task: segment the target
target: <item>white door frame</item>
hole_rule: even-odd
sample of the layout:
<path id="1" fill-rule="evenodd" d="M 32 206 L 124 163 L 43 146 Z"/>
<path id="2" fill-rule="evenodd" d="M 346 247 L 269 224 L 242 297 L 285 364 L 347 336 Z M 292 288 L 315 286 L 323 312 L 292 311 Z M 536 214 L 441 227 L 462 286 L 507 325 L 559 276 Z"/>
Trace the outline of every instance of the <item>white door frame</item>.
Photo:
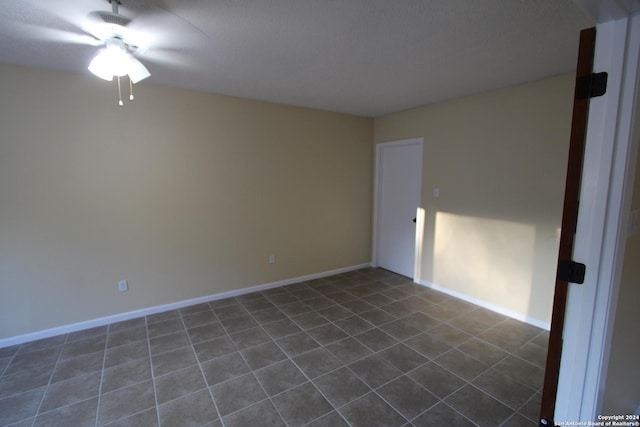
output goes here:
<path id="1" fill-rule="evenodd" d="M 640 48 L 640 15 L 597 25 L 594 72 L 609 72 L 607 94 L 591 100 L 586 143 L 578 222 L 573 259 L 588 265 L 584 285 L 570 284 L 565 322 L 563 347 L 556 404 L 555 421 L 595 421 L 602 404 L 602 396 L 609 358 L 613 322 L 617 301 L 627 224 L 625 215 L 630 203 L 629 184 L 636 166 L 633 161 L 638 149 L 637 135 L 632 137 L 634 126 L 636 130 L 640 123 L 634 123 L 635 108 L 639 108 L 637 94 L 640 72 L 637 54 Z"/>
<path id="2" fill-rule="evenodd" d="M 372 263 L 372 267 L 378 267 L 379 243 L 380 213 L 381 193 L 381 159 L 384 148 L 409 145 L 418 145 L 420 149 L 420 181 L 419 185 L 420 191 L 420 204 L 422 204 L 422 174 L 424 139 L 421 137 L 385 142 L 376 144 L 375 171 L 374 198 L 373 221 Z M 416 244 L 414 264 L 414 275 L 412 279 L 416 282 L 419 280 L 419 252 Z M 415 237 L 417 242 L 418 236 Z"/>

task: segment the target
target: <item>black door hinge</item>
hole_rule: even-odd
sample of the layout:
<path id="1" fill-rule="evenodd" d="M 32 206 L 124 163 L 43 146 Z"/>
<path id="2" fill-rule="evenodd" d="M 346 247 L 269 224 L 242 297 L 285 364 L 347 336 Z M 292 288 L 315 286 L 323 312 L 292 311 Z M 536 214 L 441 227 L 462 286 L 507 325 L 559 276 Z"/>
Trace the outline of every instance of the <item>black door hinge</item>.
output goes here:
<path id="1" fill-rule="evenodd" d="M 594 73 L 584 76 L 576 78 L 575 97 L 577 99 L 588 99 L 601 96 L 606 93 L 608 76 L 608 72 L 603 72 L 599 73 Z"/>
<path id="2" fill-rule="evenodd" d="M 571 260 L 562 260 L 558 262 L 557 277 L 560 280 L 572 283 L 583 284 L 585 276 L 586 268 L 585 264 L 575 262 Z"/>

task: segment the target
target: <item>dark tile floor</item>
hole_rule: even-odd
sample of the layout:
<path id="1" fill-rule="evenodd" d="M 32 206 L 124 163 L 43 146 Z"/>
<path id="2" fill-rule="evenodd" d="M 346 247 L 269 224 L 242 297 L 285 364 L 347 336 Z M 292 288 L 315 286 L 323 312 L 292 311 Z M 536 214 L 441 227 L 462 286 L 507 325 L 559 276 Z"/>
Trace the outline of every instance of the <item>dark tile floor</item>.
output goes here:
<path id="1" fill-rule="evenodd" d="M 534 426 L 540 402 L 547 332 L 412 283 L 408 279 L 380 269 L 366 269 L 194 306 L 101 327 L 0 349 L 0 425 L 45 426 L 296 426 Z"/>

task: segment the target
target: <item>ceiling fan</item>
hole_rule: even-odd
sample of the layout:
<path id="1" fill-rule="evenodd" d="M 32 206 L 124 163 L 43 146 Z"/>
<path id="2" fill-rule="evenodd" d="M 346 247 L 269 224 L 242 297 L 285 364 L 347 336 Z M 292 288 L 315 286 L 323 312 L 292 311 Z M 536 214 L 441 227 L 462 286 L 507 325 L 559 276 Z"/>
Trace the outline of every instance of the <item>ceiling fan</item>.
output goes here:
<path id="1" fill-rule="evenodd" d="M 90 12 L 89 16 L 96 24 L 95 28 L 99 34 L 95 34 L 104 46 L 91 61 L 88 68 L 93 74 L 105 80 L 112 81 L 116 76 L 118 86 L 119 106 L 123 105 L 121 90 L 120 77 L 129 76 L 129 99 L 133 101 L 133 84 L 145 79 L 150 76 L 150 71 L 133 55 L 137 47 L 128 41 L 126 28 L 132 20 L 120 14 L 118 10 L 121 0 L 108 0 L 112 6 L 112 11 L 96 11 Z"/>
<path id="2" fill-rule="evenodd" d="M 78 64 L 89 49 L 96 49 L 86 61 L 89 71 L 100 78 L 111 81 L 117 80 L 120 94 L 120 79 L 129 80 L 130 99 L 133 99 L 132 91 L 133 85 L 149 77 L 150 73 L 145 64 L 157 65 L 157 71 L 166 72 L 166 66 L 190 69 L 199 65 L 200 59 L 191 53 L 202 49 L 210 43 L 209 36 L 190 21 L 175 11 L 181 3 L 173 6 L 172 10 L 159 0 L 21 0 L 9 3 L 0 12 L 0 23 L 18 46 L 21 40 L 36 40 L 57 45 L 54 49 L 43 49 L 45 57 L 57 51 L 69 58 L 69 71 L 79 71 Z M 25 42 L 25 46 L 35 50 L 35 44 Z M 63 49 L 63 45 L 79 47 Z M 118 104 L 123 105 L 121 95 Z"/>

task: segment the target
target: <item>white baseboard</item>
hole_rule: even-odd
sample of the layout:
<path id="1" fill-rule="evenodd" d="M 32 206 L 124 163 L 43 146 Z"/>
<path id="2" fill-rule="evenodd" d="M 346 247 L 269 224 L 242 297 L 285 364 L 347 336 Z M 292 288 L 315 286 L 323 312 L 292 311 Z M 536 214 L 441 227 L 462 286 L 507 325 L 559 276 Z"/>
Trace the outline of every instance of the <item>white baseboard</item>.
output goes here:
<path id="1" fill-rule="evenodd" d="M 542 321 L 538 319 L 512 311 L 503 307 L 489 303 L 483 300 L 475 298 L 463 293 L 458 292 L 454 290 L 422 280 L 417 280 L 416 283 L 424 286 L 444 293 L 495 312 L 506 316 L 529 324 L 548 331 L 550 330 L 550 323 Z"/>
<path id="2" fill-rule="evenodd" d="M 192 305 L 228 298 L 278 287 L 325 277 L 369 267 L 371 267 L 371 262 L 342 268 L 283 280 L 205 296 L 147 308 L 132 311 L 103 317 L 43 330 L 37 332 L 0 339 L 0 348 L 6 347 L 36 340 L 87 329 L 158 313 L 181 308 Z"/>

